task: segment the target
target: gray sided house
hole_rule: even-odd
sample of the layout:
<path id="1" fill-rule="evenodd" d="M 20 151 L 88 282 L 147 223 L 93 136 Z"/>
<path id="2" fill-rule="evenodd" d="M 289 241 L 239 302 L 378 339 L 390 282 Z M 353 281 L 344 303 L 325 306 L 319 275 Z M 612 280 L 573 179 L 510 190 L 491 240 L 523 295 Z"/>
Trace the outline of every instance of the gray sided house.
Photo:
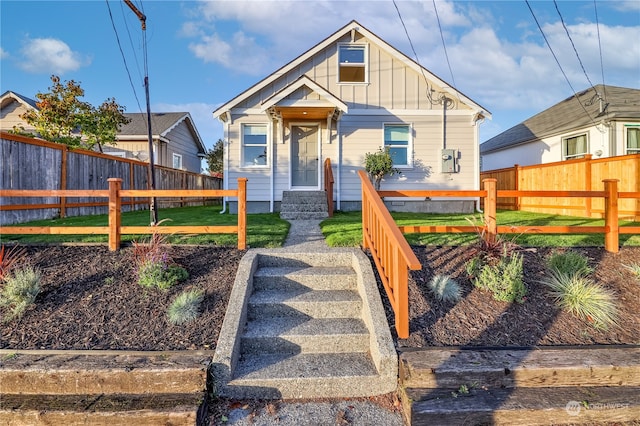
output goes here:
<path id="1" fill-rule="evenodd" d="M 0 131 L 8 132 L 14 129 L 14 126 L 21 126 L 28 132 L 34 131 L 34 128 L 30 126 L 19 117 L 29 110 L 38 110 L 36 101 L 14 92 L 10 91 L 7 91 L 0 96 Z"/>
<path id="2" fill-rule="evenodd" d="M 193 121 L 188 112 L 169 112 L 167 113 L 151 113 L 151 122 L 154 158 L 155 164 L 168 167 L 199 173 L 201 169 L 201 159 L 206 156 L 206 149 Z M 123 115 L 132 120 L 127 125 L 122 126 L 116 137 L 116 146 L 107 146 L 103 147 L 105 153 L 115 155 L 147 161 L 149 160 L 149 149 L 147 123 L 147 113 L 126 113 Z"/>
<path id="3" fill-rule="evenodd" d="M 587 154 L 592 154 L 593 159 L 640 153 L 640 90 L 606 85 L 597 85 L 564 100 L 481 144 L 480 149 L 482 165 L 482 170 L 493 170 L 518 165 L 523 166 L 548 163 L 578 158 L 582 158 Z"/>
<path id="4" fill-rule="evenodd" d="M 236 189 L 238 177 L 248 177 L 248 207 L 251 212 L 279 212 L 283 194 L 289 191 L 323 191 L 323 163 L 329 158 L 333 168 L 335 209 L 344 211 L 361 209 L 361 184 L 356 172 L 364 168 L 365 154 L 387 147 L 391 150 L 395 165 L 402 173 L 383 179 L 381 189 L 479 189 L 479 124 L 491 115 L 485 109 L 356 22 L 352 22 L 212 112 L 224 125 L 224 184 L 226 189 Z M 395 210 L 432 211 L 472 211 L 475 200 L 395 200 L 387 199 L 388 205 Z M 236 202 L 230 202 L 230 210 L 237 211 Z"/>

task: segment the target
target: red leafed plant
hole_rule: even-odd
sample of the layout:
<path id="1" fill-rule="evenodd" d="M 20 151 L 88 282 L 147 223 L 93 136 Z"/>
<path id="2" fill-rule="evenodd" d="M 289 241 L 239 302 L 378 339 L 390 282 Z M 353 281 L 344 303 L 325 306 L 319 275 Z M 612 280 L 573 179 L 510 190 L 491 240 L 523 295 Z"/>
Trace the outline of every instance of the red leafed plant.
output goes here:
<path id="1" fill-rule="evenodd" d="M 11 270 L 18 266 L 25 261 L 27 256 L 26 249 L 23 247 L 13 246 L 7 250 L 3 244 L 0 250 L 0 280 L 4 280 Z"/>

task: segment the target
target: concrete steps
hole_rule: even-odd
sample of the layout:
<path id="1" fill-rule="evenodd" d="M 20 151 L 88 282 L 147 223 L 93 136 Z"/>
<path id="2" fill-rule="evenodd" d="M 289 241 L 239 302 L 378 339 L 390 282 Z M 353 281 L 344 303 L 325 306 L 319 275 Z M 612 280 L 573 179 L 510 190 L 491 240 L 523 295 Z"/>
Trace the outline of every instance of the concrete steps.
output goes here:
<path id="1" fill-rule="evenodd" d="M 74 425 L 86 424 L 193 425 L 203 420 L 207 368 L 213 353 L 193 351 L 167 352 L 90 351 L 14 351 L 2 350 L 0 354 L 0 424 L 23 425 L 55 424 Z"/>
<path id="2" fill-rule="evenodd" d="M 342 250 L 311 254 L 291 253 L 284 249 L 280 251 L 249 250 L 241 262 L 212 366 L 215 384 L 218 394 L 231 398 L 296 399 L 327 397 L 351 397 L 383 394 L 395 390 L 397 383 L 397 359 L 370 264 L 362 252 L 357 250 Z"/>
<path id="3" fill-rule="evenodd" d="M 298 220 L 323 219 L 328 217 L 328 206 L 325 191 L 284 191 L 280 206 L 280 217 L 285 220 Z"/>
<path id="4" fill-rule="evenodd" d="M 400 356 L 400 388 L 408 423 L 415 425 L 462 424 L 572 424 L 629 422 L 640 419 L 640 348 L 570 348 L 498 349 L 474 350 L 435 348 L 402 352 Z"/>

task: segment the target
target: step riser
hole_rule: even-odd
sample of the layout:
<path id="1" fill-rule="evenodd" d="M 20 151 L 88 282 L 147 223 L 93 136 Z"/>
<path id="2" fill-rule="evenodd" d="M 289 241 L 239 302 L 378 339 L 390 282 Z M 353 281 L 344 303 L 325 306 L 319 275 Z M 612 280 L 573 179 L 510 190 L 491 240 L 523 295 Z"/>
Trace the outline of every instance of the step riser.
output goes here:
<path id="1" fill-rule="evenodd" d="M 287 354 L 310 353 L 339 353 L 368 352 L 370 343 L 368 335 L 339 335 L 337 336 L 289 336 L 286 338 L 260 337 L 249 338 L 243 337 L 241 341 L 241 349 L 244 354 L 249 354 L 280 353 Z"/>
<path id="2" fill-rule="evenodd" d="M 305 220 L 320 219 L 324 219 L 328 218 L 328 213 L 324 212 L 305 212 L 289 213 L 285 212 L 280 214 L 280 218 L 284 220 Z"/>
<path id="3" fill-rule="evenodd" d="M 306 316 L 314 318 L 360 318 L 362 310 L 362 303 L 353 301 L 337 301 L 335 302 L 309 303 L 302 302 L 298 303 L 293 302 L 287 303 L 255 303 L 249 302 L 247 314 L 248 319 L 252 320 L 267 317 L 293 317 Z"/>
<path id="4" fill-rule="evenodd" d="M 318 267 L 352 266 L 352 261 L 349 256 L 346 256 L 342 253 L 315 253 L 311 256 L 299 253 L 284 253 L 280 255 L 271 255 L 267 254 L 258 256 L 258 268 L 265 267 L 295 267 L 299 268 Z"/>
<path id="5" fill-rule="evenodd" d="M 145 411 L 141 412 L 78 412 L 70 411 L 54 412 L 45 410 L 19 411 L 0 411 L 0 424 L 16 426 L 55 425 L 75 426 L 86 425 L 125 425 L 148 426 L 166 425 L 177 426 L 192 426 L 198 424 L 197 417 L 197 410 L 185 413 Z"/>

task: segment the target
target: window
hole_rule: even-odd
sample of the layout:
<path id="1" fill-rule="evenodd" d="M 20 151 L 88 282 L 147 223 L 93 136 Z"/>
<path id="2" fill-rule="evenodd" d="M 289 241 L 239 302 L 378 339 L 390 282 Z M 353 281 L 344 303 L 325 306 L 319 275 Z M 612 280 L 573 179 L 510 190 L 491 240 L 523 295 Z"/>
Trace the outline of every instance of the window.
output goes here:
<path id="1" fill-rule="evenodd" d="M 640 126 L 635 127 L 628 126 L 626 129 L 626 138 L 627 136 L 626 145 L 626 154 L 640 154 Z"/>
<path id="2" fill-rule="evenodd" d="M 267 125 L 262 125 L 246 124 L 242 126 L 242 161 L 241 165 L 244 167 L 250 167 L 267 166 Z"/>
<path id="3" fill-rule="evenodd" d="M 400 125 L 394 124 L 389 124 L 384 126 L 384 146 L 386 150 L 388 147 L 392 158 L 394 167 L 410 167 L 411 157 L 410 159 L 411 139 L 411 129 L 409 125 L 404 124 Z"/>
<path id="4" fill-rule="evenodd" d="M 579 158 L 583 158 L 588 152 L 588 143 L 587 134 L 583 134 L 563 139 L 563 157 L 565 160 Z"/>
<path id="5" fill-rule="evenodd" d="M 182 155 L 174 153 L 172 157 L 172 167 L 175 169 L 182 169 Z"/>
<path id="6" fill-rule="evenodd" d="M 367 80 L 367 52 L 366 45 L 340 44 L 338 48 L 339 64 L 338 78 L 340 83 L 365 83 Z"/>

